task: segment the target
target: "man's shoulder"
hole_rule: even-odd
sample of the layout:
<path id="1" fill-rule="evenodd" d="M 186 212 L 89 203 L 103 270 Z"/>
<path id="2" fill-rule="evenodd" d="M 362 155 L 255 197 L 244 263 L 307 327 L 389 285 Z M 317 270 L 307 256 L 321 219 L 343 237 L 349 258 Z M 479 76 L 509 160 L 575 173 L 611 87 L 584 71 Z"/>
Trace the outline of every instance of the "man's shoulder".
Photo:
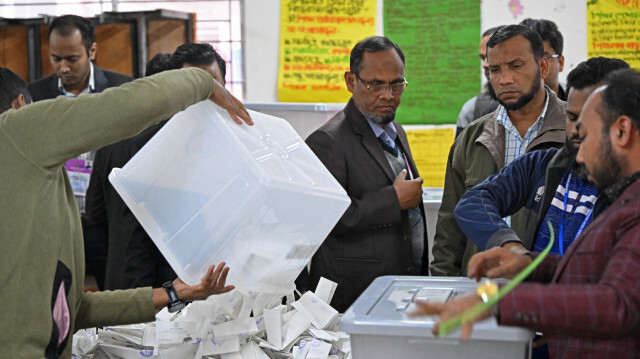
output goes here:
<path id="1" fill-rule="evenodd" d="M 557 125 L 560 125 L 564 128 L 566 120 L 566 110 L 567 106 L 566 102 L 557 97 L 557 96 L 552 90 L 548 89 L 547 93 L 550 95 L 549 104 L 547 109 L 547 113 L 545 117 L 545 122 L 550 121 Z"/>
<path id="2" fill-rule="evenodd" d="M 495 122 L 496 120 L 498 108 L 490 113 L 479 118 L 470 123 L 461 133 L 459 137 L 461 142 L 466 142 L 477 139 L 484 130 L 486 122 Z M 458 140 L 455 141 L 458 142 Z"/>
<path id="3" fill-rule="evenodd" d="M 344 132 L 345 127 L 349 122 L 347 115 L 344 109 L 335 114 L 335 115 L 324 124 L 318 128 L 315 132 L 325 132 L 335 134 L 342 132 Z"/>
<path id="4" fill-rule="evenodd" d="M 100 74 L 106 79 L 107 83 L 106 87 L 114 87 L 132 81 L 133 77 L 127 75 L 112 71 L 100 68 L 94 65 L 94 76 L 96 77 L 96 81 L 100 81 Z"/>
<path id="5" fill-rule="evenodd" d="M 56 92 L 57 86 L 51 86 L 52 82 L 56 83 L 58 79 L 57 75 L 53 74 L 28 83 L 27 87 L 34 101 L 37 101 L 45 99 L 54 98 L 61 94 L 57 90 Z"/>
<path id="6" fill-rule="evenodd" d="M 512 164 L 520 163 L 528 167 L 533 167 L 546 168 L 559 160 L 561 160 L 567 155 L 564 153 L 558 153 L 561 151 L 557 148 L 552 148 L 531 151 L 524 154 L 514 160 Z"/>

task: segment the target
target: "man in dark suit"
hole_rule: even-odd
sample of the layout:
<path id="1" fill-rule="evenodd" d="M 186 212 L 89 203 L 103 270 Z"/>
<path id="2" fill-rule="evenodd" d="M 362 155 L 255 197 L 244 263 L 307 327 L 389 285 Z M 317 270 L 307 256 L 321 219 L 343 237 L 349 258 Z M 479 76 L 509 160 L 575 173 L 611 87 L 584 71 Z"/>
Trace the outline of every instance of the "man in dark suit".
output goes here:
<path id="1" fill-rule="evenodd" d="M 410 275 L 427 274 L 428 251 L 422 197 L 422 181 L 414 164 L 404 130 L 393 118 L 407 83 L 404 77 L 404 55 L 398 46 L 386 37 L 370 37 L 356 44 L 351 53 L 350 70 L 344 74 L 347 88 L 353 95 L 346 107 L 326 124 L 310 135 L 306 142 L 343 187 L 353 202 L 311 260 L 309 288 L 314 289 L 322 276 L 338 283 L 331 305 L 341 312 L 345 311 L 376 277 L 384 275 Z"/>
<path id="2" fill-rule="evenodd" d="M 640 260 L 640 141 L 640 73 L 634 70 L 619 70 L 609 75 L 605 85 L 595 90 L 588 98 L 583 107 L 576 126 L 581 143 L 577 156 L 577 162 L 585 165 L 588 178 L 611 201 L 611 205 L 579 236 L 564 255 L 547 255 L 528 278 L 529 282 L 520 284 L 507 294 L 491 310 L 500 324 L 528 327 L 548 334 L 550 358 L 640 358 L 640 326 Z M 511 278 L 533 262 L 536 253 L 518 254 L 505 248 L 499 247 L 474 255 L 469 262 L 467 275 L 478 279 L 482 276 Z M 419 303 L 416 314 L 440 314 L 440 320 L 444 321 L 483 301 L 476 293 L 441 304 Z M 472 322 L 489 316 L 489 311 L 485 311 L 463 327 L 462 337 L 469 338 Z"/>
<path id="3" fill-rule="evenodd" d="M 95 59 L 97 51 L 97 45 L 94 39 L 95 28 L 89 20 L 75 15 L 66 15 L 54 19 L 49 27 L 49 58 L 54 74 L 27 84 L 35 102 L 36 101 L 52 98 L 62 95 L 74 97 L 82 93 L 90 93 L 101 92 L 106 88 L 118 86 L 133 79 L 132 77 L 99 68 L 92 63 Z"/>
<path id="4" fill-rule="evenodd" d="M 64 15 L 53 20 L 49 27 L 48 37 L 49 41 L 49 58 L 54 74 L 27 84 L 34 101 L 49 99 L 62 95 L 69 97 L 76 97 L 81 94 L 102 92 L 106 88 L 115 87 L 134 79 L 132 77 L 101 69 L 92 63 L 96 56 L 97 50 L 97 45 L 94 38 L 95 28 L 89 20 L 75 15 Z M 70 160 L 65 166 L 68 172 L 81 215 L 85 240 L 85 255 L 87 262 L 87 272 L 94 275 L 99 289 L 104 289 L 104 282 L 107 257 L 107 240 L 90 220 L 85 217 L 85 196 L 92 168 L 94 153 L 93 151 Z"/>

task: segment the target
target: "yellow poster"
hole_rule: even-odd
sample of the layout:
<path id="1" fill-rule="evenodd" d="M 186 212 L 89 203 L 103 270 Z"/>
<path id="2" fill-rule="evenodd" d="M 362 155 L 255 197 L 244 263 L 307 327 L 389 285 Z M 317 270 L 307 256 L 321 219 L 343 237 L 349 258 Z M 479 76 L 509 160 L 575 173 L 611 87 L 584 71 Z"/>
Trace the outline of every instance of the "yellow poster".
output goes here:
<path id="1" fill-rule="evenodd" d="M 281 19 L 278 79 L 278 101 L 283 102 L 347 102 L 351 95 L 346 88 L 344 80 L 344 73 L 349 70 L 350 51 L 357 42 L 364 38 L 375 35 L 376 13 L 376 0 L 281 0 Z"/>
<path id="2" fill-rule="evenodd" d="M 449 151 L 455 139 L 455 133 L 456 129 L 454 125 L 448 126 L 420 125 L 415 126 L 404 126 L 407 137 L 413 158 L 420 175 L 424 179 L 423 187 L 444 187 L 444 179 Z"/>
<path id="3" fill-rule="evenodd" d="M 589 57 L 601 56 L 621 59 L 630 64 L 633 68 L 640 69 L 640 0 L 587 0 L 587 27 L 588 53 Z"/>

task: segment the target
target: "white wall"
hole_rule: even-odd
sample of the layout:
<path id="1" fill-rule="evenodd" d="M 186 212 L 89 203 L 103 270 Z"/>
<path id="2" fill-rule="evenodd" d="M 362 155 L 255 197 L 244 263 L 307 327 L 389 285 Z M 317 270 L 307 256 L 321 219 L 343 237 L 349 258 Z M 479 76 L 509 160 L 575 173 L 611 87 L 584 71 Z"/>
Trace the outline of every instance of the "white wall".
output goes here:
<path id="1" fill-rule="evenodd" d="M 249 102 L 277 102 L 277 82 L 278 60 L 280 5 L 280 0 L 244 0 L 243 13 L 244 58 L 246 87 L 245 100 Z M 560 75 L 560 79 L 563 83 L 568 72 L 587 57 L 586 22 L 586 0 L 483 0 L 481 8 L 481 25 L 482 31 L 494 26 L 518 23 L 527 17 L 536 18 L 545 18 L 556 22 L 565 39 L 564 51 L 565 59 L 565 69 Z M 378 0 L 378 16 L 377 31 L 381 35 L 383 31 L 382 12 L 383 0 Z M 508 5 L 513 2 L 519 3 L 522 7 L 522 13 L 515 18 Z"/>

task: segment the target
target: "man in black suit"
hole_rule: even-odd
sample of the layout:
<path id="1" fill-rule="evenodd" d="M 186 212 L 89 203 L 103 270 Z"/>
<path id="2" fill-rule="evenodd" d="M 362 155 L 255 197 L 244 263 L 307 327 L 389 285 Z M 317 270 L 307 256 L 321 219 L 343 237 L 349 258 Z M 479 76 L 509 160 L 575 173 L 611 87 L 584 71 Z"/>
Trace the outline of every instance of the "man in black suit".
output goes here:
<path id="1" fill-rule="evenodd" d="M 35 102 L 36 101 L 52 98 L 62 95 L 74 97 L 82 93 L 90 93 L 101 92 L 106 88 L 118 86 L 133 79 L 132 77 L 99 68 L 92 63 L 95 59 L 97 51 L 97 45 L 94 39 L 95 28 L 89 20 L 75 15 L 64 15 L 53 20 L 49 27 L 49 58 L 54 74 L 27 84 Z"/>
<path id="2" fill-rule="evenodd" d="M 133 77 L 101 69 L 93 64 L 97 51 L 97 45 L 94 38 L 95 28 L 89 20 L 75 15 L 64 15 L 53 20 L 49 27 L 49 58 L 54 74 L 27 84 L 34 101 L 49 99 L 62 95 L 69 97 L 76 97 L 80 94 L 102 92 L 105 88 L 114 87 L 133 80 Z M 104 289 L 104 282 L 107 257 L 107 240 L 85 216 L 85 196 L 92 168 L 94 152 L 89 152 L 67 162 L 66 166 L 76 197 L 82 219 L 85 242 L 85 254 L 87 269 L 87 273 L 94 275 L 99 289 Z"/>
<path id="3" fill-rule="evenodd" d="M 309 289 L 315 288 L 320 278 L 325 277 L 339 284 L 330 305 L 343 313 L 376 277 L 384 275 L 428 275 L 428 251 L 422 193 L 422 181 L 414 164 L 404 130 L 393 118 L 407 83 L 404 77 L 404 55 L 398 46 L 388 38 L 379 36 L 364 39 L 353 48 L 350 59 L 350 70 L 344 74 L 347 88 L 353 95 L 346 107 L 327 123 L 309 136 L 306 142 L 343 187 L 353 202 L 311 260 Z"/>

